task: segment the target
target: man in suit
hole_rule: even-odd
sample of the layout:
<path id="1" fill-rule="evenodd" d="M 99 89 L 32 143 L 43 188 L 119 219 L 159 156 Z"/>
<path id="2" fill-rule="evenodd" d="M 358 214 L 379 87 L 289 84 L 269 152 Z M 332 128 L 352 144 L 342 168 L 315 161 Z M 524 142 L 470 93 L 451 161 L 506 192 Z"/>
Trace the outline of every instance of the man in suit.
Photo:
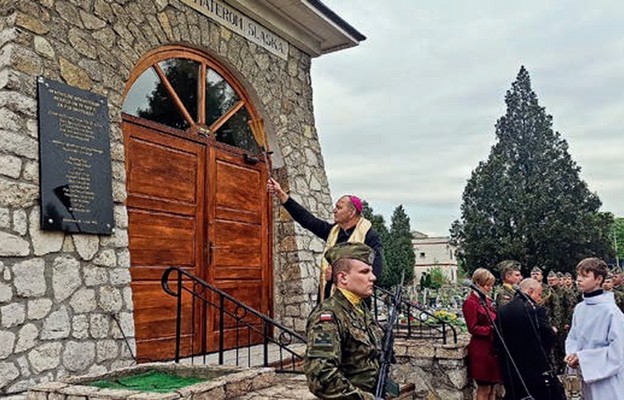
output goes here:
<path id="1" fill-rule="evenodd" d="M 508 303 L 500 308 L 497 313 L 496 324 L 507 347 L 509 355 L 500 339 L 497 345 L 505 389 L 505 400 L 521 400 L 530 395 L 536 400 L 565 400 L 565 395 L 563 389 L 553 370 L 550 360 L 549 355 L 556 338 L 556 331 L 550 323 L 544 308 L 539 305 L 541 299 L 542 287 L 540 283 L 534 279 L 528 278 L 522 281 L 513 299 Z"/>

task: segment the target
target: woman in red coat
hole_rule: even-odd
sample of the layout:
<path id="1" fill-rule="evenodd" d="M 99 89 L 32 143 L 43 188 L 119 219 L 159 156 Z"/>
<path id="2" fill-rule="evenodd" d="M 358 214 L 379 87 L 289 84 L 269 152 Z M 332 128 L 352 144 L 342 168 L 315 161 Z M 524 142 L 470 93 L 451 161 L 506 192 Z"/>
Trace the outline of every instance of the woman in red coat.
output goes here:
<path id="1" fill-rule="evenodd" d="M 486 298 L 486 307 L 482 306 L 479 296 L 475 291 L 471 291 L 464 303 L 462 309 L 468 330 L 471 335 L 471 339 L 468 346 L 468 366 L 469 376 L 477 383 L 477 400 L 495 400 L 495 384 L 501 382 L 501 375 L 498 361 L 494 351 L 494 331 L 491 322 L 486 313 L 490 315 L 492 322 L 496 316 L 490 298 Z M 489 293 L 492 289 L 495 279 L 491 272 L 483 268 L 478 268 L 472 275 L 472 282 L 485 293 Z"/>

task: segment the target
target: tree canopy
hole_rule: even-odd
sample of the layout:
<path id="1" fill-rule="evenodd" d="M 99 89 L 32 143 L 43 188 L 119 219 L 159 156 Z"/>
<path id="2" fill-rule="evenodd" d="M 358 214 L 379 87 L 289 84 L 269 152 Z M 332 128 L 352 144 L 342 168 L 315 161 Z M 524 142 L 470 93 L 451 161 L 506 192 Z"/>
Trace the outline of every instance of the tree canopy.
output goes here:
<path id="1" fill-rule="evenodd" d="M 401 271 L 405 271 L 405 277 L 404 284 L 408 284 L 413 280 L 415 261 L 410 224 L 410 220 L 401 204 L 394 211 L 391 220 L 391 226 L 389 231 L 382 215 L 376 214 L 367 202 L 363 202 L 363 208 L 362 215 L 366 218 L 371 221 L 374 229 L 379 233 L 383 247 L 382 254 L 384 261 L 384 268 L 383 273 L 378 282 L 381 287 L 390 288 L 396 285 L 400 282 Z"/>
<path id="2" fill-rule="evenodd" d="M 490 268 L 503 259 L 516 259 L 522 263 L 524 275 L 528 274 L 531 267 L 538 265 L 548 270 L 571 271 L 580 259 L 591 255 L 607 259 L 613 254 L 609 236 L 613 219 L 612 214 L 599 212 L 601 201 L 579 176 L 580 168 L 571 158 L 566 141 L 559 132 L 552 131 L 552 119 L 538 103 L 538 98 L 532 89 L 528 71 L 522 66 L 515 81 L 505 97 L 507 111 L 497 122 L 495 128 L 496 140 L 487 159 L 480 162 L 469 178 L 463 193 L 461 220 L 455 221 L 451 229 L 451 237 L 459 247 L 459 255 L 469 271 L 482 267 Z"/>
<path id="3" fill-rule="evenodd" d="M 613 242 L 614 248 L 617 252 L 617 256 L 621 264 L 624 259 L 624 217 L 618 217 L 620 218 L 615 218 L 613 228 Z"/>

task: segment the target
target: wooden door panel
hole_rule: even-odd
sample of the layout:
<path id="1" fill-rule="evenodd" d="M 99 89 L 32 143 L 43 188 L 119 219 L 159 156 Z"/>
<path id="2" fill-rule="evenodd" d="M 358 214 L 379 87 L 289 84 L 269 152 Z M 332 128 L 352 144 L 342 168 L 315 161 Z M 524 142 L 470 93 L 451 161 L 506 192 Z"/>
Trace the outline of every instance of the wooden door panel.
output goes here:
<path id="1" fill-rule="evenodd" d="M 264 314 L 270 314 L 269 305 L 271 287 L 268 246 L 270 235 L 268 227 L 268 195 L 266 191 L 266 164 L 246 164 L 243 157 L 218 149 L 213 149 L 214 167 L 210 175 L 214 196 L 211 201 L 212 222 L 209 231 L 212 255 L 209 273 L 210 280 L 218 287 L 248 306 Z M 237 333 L 246 335 L 254 343 L 258 343 L 261 338 L 258 334 L 243 328 L 236 328 L 236 320 L 230 317 L 223 320 L 226 327 L 225 337 L 226 347 L 234 347 Z M 219 317 L 217 313 L 209 314 L 208 329 L 213 332 L 208 341 L 215 345 L 218 338 Z M 260 329 L 259 318 L 247 314 L 245 321 L 253 323 L 254 327 Z"/>
<path id="2" fill-rule="evenodd" d="M 138 267 L 150 267 L 168 265 L 172 265 L 180 267 L 195 268 L 195 259 L 196 233 L 194 216 L 177 215 L 132 208 L 128 214 L 129 222 L 132 227 L 132 234 L 129 240 L 129 246 L 133 259 L 134 264 Z M 152 277 L 148 279 L 160 279 Z"/>
<path id="3" fill-rule="evenodd" d="M 141 128 L 137 128 L 127 146 L 127 151 L 132 157 L 132 164 L 127 177 L 129 193 L 134 197 L 142 198 L 152 201 L 160 201 L 190 206 L 187 210 L 189 214 L 197 204 L 199 198 L 197 186 L 199 175 L 203 175 L 203 171 L 199 168 L 198 160 L 204 154 L 198 154 L 197 150 L 205 147 L 194 143 L 175 138 L 164 136 L 158 138 L 152 137 L 153 133 Z M 177 147 L 183 143 L 183 148 Z"/>
<path id="4" fill-rule="evenodd" d="M 179 133 L 124 115 L 123 127 L 126 149 L 128 229 L 138 357 L 143 360 L 170 359 L 175 355 L 175 299 L 162 290 L 160 280 L 165 269 L 170 266 L 181 267 L 230 294 L 253 309 L 270 315 L 272 280 L 270 264 L 270 226 L 266 163 L 247 164 L 241 154 L 210 146 L 205 142 L 192 139 L 185 133 Z M 183 299 L 182 356 L 199 353 L 205 335 L 209 352 L 218 349 L 219 312 L 213 306 L 205 310 L 187 294 Z M 252 330 L 237 327 L 235 319 L 227 318 L 224 340 L 228 347 L 260 342 L 261 336 L 253 329 L 261 329 L 258 318 L 249 314 L 243 318 L 254 325 Z M 247 342 L 234 340 L 244 334 Z"/>
<path id="5" fill-rule="evenodd" d="M 205 238 L 205 220 L 204 199 L 206 146 L 124 119 L 123 126 L 126 147 L 128 229 L 134 309 L 138 357 L 145 360 L 170 359 L 175 356 L 176 299 L 163 291 L 160 280 L 165 269 L 171 266 L 182 267 L 197 275 L 204 268 L 203 245 Z M 195 307 L 187 293 L 183 300 L 182 355 L 189 355 L 198 348 L 202 323 L 190 317 Z"/>
<path id="6" fill-rule="evenodd" d="M 144 362 L 174 358 L 175 353 L 175 340 L 176 336 L 175 317 L 177 308 L 177 299 L 166 294 L 162 289 L 161 285 L 148 281 L 138 282 L 134 281 L 132 285 L 135 311 L 135 333 L 137 340 L 137 353 L 139 361 Z M 190 317 L 193 303 L 189 293 L 183 291 L 182 315 L 187 317 L 181 319 L 181 354 L 186 355 L 191 354 L 191 343 L 196 348 L 199 335 L 195 335 L 199 325 L 197 323 L 194 329 L 192 325 L 193 321 Z M 177 284 L 171 283 L 171 288 L 177 291 Z M 190 288 L 190 284 L 186 282 L 185 287 Z"/>

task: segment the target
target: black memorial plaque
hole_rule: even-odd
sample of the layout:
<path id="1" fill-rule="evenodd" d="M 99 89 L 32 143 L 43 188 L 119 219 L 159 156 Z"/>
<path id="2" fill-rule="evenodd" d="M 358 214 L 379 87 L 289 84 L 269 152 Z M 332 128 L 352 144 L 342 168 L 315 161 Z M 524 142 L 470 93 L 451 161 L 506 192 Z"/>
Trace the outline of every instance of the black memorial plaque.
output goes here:
<path id="1" fill-rule="evenodd" d="M 108 105 L 105 97 L 58 82 L 38 77 L 38 108 L 40 153 L 41 225 L 43 230 L 56 230 L 79 233 L 103 234 L 112 234 L 113 224 L 113 210 Z"/>

